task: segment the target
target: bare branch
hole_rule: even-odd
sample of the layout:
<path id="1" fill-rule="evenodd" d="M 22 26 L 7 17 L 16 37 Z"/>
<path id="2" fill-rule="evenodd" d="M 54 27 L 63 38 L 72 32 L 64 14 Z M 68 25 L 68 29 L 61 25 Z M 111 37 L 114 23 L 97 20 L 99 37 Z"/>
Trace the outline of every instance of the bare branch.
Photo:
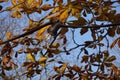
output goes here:
<path id="1" fill-rule="evenodd" d="M 39 27 L 34 28 L 31 30 L 22 34 L 17 37 L 11 39 L 0 43 L 0 44 L 4 44 L 8 42 L 12 41 L 25 36 L 33 33 L 48 25 L 52 24 L 56 24 L 56 20 L 55 22 L 51 22 L 51 21 L 44 24 L 40 25 L 41 24 L 37 25 Z M 57 25 L 60 27 L 71 28 L 98 28 L 107 27 L 111 27 L 112 26 L 113 27 L 120 26 L 120 23 L 115 23 L 117 24 L 113 24 L 99 25 L 85 26 L 73 26 L 61 24 Z"/>

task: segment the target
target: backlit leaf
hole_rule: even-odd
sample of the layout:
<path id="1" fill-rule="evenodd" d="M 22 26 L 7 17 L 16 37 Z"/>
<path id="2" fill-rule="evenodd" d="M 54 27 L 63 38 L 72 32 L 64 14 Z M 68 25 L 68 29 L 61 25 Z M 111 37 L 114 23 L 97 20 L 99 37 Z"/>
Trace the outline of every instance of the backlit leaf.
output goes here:
<path id="1" fill-rule="evenodd" d="M 21 13 L 17 11 L 13 12 L 11 16 L 13 18 L 17 18 L 15 17 L 20 18 L 21 18 Z"/>
<path id="2" fill-rule="evenodd" d="M 51 47 L 53 48 L 57 48 L 61 45 L 58 43 L 54 42 Z"/>
<path id="3" fill-rule="evenodd" d="M 31 5 L 32 4 L 34 0 L 26 0 L 28 5 Z"/>
<path id="4" fill-rule="evenodd" d="M 21 3 L 25 1 L 26 0 L 17 0 L 18 3 Z"/>
<path id="5" fill-rule="evenodd" d="M 17 5 L 17 4 L 16 0 L 11 0 L 12 5 L 15 5 L 13 6 Z"/>
<path id="6" fill-rule="evenodd" d="M 63 13 L 61 13 L 60 17 L 59 17 L 61 22 L 64 22 L 62 23 L 66 22 L 67 19 L 69 15 L 68 10 L 67 8 Z"/>
<path id="7" fill-rule="evenodd" d="M 68 64 L 68 62 L 67 62 L 63 64 L 62 67 L 61 73 L 63 74 L 64 73 L 66 68 Z"/>
<path id="8" fill-rule="evenodd" d="M 50 25 L 48 25 L 38 31 L 36 35 L 36 37 L 38 37 L 42 35 L 42 33 L 50 27 L 52 26 Z"/>
<path id="9" fill-rule="evenodd" d="M 35 57 L 30 53 L 28 53 L 26 57 L 27 59 L 33 62 L 35 62 Z"/>
<path id="10" fill-rule="evenodd" d="M 46 62 L 47 58 L 48 57 L 40 57 L 39 62 L 40 64 Z"/>
<path id="11" fill-rule="evenodd" d="M 59 11 L 60 9 L 60 7 L 55 7 L 53 11 L 52 9 L 52 13 L 55 13 Z"/>
<path id="12" fill-rule="evenodd" d="M 10 39 L 12 35 L 12 33 L 11 32 L 7 32 L 6 35 L 7 39 Z"/>
<path id="13" fill-rule="evenodd" d="M 58 67 L 54 67 L 54 69 L 57 73 L 61 74 L 60 68 Z"/>

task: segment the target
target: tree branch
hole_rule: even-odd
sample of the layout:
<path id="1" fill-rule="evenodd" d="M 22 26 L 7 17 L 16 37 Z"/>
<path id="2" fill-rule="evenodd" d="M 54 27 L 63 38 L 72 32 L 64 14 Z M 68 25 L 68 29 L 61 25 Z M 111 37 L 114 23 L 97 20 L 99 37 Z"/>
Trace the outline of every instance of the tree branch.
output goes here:
<path id="1" fill-rule="evenodd" d="M 25 36 L 33 33 L 48 25 L 52 24 L 56 24 L 56 20 L 55 22 L 50 22 L 52 21 L 48 22 L 44 24 L 40 25 L 39 23 L 38 27 L 34 28 L 29 31 L 22 34 L 16 37 L 6 41 L 2 42 L 0 42 L 0 44 L 4 44 L 8 42 L 12 41 Z M 108 27 L 112 27 L 110 26 L 115 27 L 119 25 L 120 27 L 120 23 L 115 23 L 117 24 L 113 24 L 99 25 L 85 26 L 74 26 L 61 24 L 57 25 L 60 27 L 69 28 L 97 28 Z"/>
<path id="2" fill-rule="evenodd" d="M 100 28 L 107 27 L 111 27 L 112 26 L 113 27 L 120 26 L 120 23 L 115 23 L 117 24 L 110 24 L 102 25 L 98 25 L 86 26 L 78 26 L 66 25 L 60 24 L 60 27 L 69 28 Z"/>
<path id="3" fill-rule="evenodd" d="M 24 33 L 14 38 L 8 40 L 0 43 L 0 44 L 4 44 L 8 42 L 12 41 L 25 36 L 33 33 L 37 31 L 46 26 L 51 24 L 51 22 L 50 22 L 43 24 L 38 26 L 38 27 L 31 29 L 31 30 Z"/>

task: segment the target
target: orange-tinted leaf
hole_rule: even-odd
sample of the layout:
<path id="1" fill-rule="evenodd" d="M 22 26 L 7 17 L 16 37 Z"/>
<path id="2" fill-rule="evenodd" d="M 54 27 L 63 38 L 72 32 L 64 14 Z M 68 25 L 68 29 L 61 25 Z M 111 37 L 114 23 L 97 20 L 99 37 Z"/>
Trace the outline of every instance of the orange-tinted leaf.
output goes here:
<path id="1" fill-rule="evenodd" d="M 68 62 L 67 62 L 63 64 L 62 67 L 61 73 L 63 74 L 64 73 L 66 68 L 67 68 Z"/>
<path id="2" fill-rule="evenodd" d="M 18 3 L 20 3 L 24 2 L 24 0 L 17 0 Z"/>
<path id="3" fill-rule="evenodd" d="M 57 2 L 59 6 L 62 6 L 63 0 L 58 0 Z"/>
<path id="4" fill-rule="evenodd" d="M 63 13 L 61 13 L 60 17 L 59 17 L 61 22 L 64 22 L 62 23 L 66 22 L 67 19 L 69 15 L 68 10 L 67 8 Z"/>
<path id="5" fill-rule="evenodd" d="M 36 37 L 38 37 L 42 35 L 42 33 L 50 27 L 52 26 L 50 25 L 48 25 L 38 31 L 36 35 Z"/>
<path id="6" fill-rule="evenodd" d="M 39 5 L 41 5 L 43 0 L 37 0 L 39 1 Z"/>
<path id="7" fill-rule="evenodd" d="M 12 5 L 15 5 L 13 6 L 17 5 L 17 4 L 16 0 L 11 0 Z"/>
<path id="8" fill-rule="evenodd" d="M 13 18 L 17 18 L 15 17 L 20 18 L 21 18 L 21 13 L 17 11 L 13 12 L 11 16 Z"/>
<path id="9" fill-rule="evenodd" d="M 72 8 L 72 15 L 78 18 L 80 15 L 80 10 L 75 8 Z"/>
<path id="10" fill-rule="evenodd" d="M 28 5 L 31 5 L 34 1 L 35 0 L 26 0 Z"/>
<path id="11" fill-rule="evenodd" d="M 80 72 L 80 68 L 76 65 L 73 65 L 73 70 L 77 71 L 75 72 Z"/>
<path id="12" fill-rule="evenodd" d="M 6 35 L 7 39 L 10 39 L 12 35 L 12 33 L 11 32 L 7 32 Z"/>
<path id="13" fill-rule="evenodd" d="M 114 47 L 118 40 L 117 38 L 116 40 L 114 40 L 110 46 L 111 49 Z"/>
<path id="14" fill-rule="evenodd" d="M 41 9 L 45 11 L 49 10 L 50 9 L 54 7 L 49 4 L 44 4 L 46 5 L 41 6 Z"/>

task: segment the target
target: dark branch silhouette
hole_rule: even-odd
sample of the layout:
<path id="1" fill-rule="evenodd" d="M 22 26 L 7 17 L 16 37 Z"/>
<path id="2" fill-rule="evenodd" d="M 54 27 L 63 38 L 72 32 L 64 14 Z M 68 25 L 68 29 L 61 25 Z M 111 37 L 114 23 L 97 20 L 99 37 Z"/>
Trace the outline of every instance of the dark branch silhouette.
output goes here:
<path id="1" fill-rule="evenodd" d="M 19 38 L 24 37 L 27 35 L 31 34 L 37 31 L 46 26 L 52 24 L 50 25 L 55 24 L 59 23 L 57 22 L 59 21 L 55 22 L 57 21 L 54 22 L 50 22 L 52 21 L 48 22 L 44 24 L 40 25 L 39 23 L 38 27 L 36 27 L 32 29 L 31 30 L 24 33 L 16 37 L 6 41 L 2 42 L 0 42 L 0 44 L 4 44 L 11 41 L 15 40 Z M 120 26 L 120 23 L 115 23 L 117 24 L 113 24 L 99 25 L 85 26 L 73 26 L 69 25 L 59 24 L 58 27 L 71 28 L 96 28 L 109 27 L 113 27 Z M 54 27 L 53 25 L 52 27 Z"/>

